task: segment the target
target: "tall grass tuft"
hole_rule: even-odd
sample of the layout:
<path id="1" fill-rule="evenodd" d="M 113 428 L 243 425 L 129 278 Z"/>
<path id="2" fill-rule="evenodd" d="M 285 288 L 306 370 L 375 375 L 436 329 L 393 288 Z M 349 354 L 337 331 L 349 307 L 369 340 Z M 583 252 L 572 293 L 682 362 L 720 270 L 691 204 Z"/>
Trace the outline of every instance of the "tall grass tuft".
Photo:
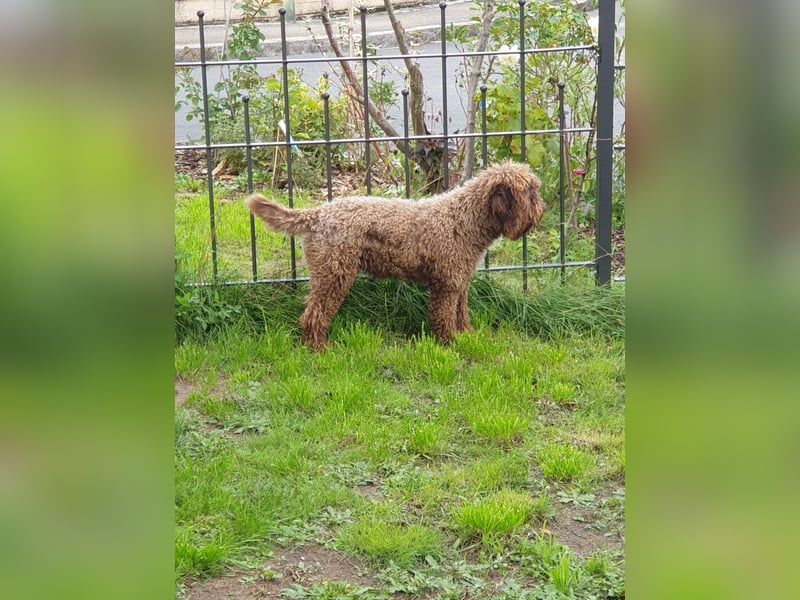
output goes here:
<path id="1" fill-rule="evenodd" d="M 534 499 L 525 493 L 513 490 L 502 490 L 486 498 L 477 500 L 460 506 L 453 511 L 453 520 L 458 531 L 467 537 L 482 537 L 508 533 L 520 527 L 535 517 L 546 513 L 548 505 L 546 496 Z"/>
<path id="2" fill-rule="evenodd" d="M 385 565 L 391 561 L 400 566 L 408 568 L 414 563 L 428 556 L 440 556 L 443 537 L 436 529 L 420 524 L 403 525 L 389 522 L 375 516 L 363 518 L 344 529 L 339 538 L 339 543 L 345 551 L 364 556 L 376 563 Z"/>
<path id="3" fill-rule="evenodd" d="M 616 286 L 596 286 L 590 283 L 573 281 L 566 283 L 543 281 L 537 290 L 525 294 L 515 291 L 485 275 L 479 275 L 474 278 L 470 289 L 469 306 L 473 312 L 493 315 L 495 325 L 504 322 L 516 325 L 524 332 L 545 337 L 556 337 L 572 333 L 594 333 L 610 338 L 618 338 L 624 336 L 624 288 Z"/>
<path id="4" fill-rule="evenodd" d="M 609 338 L 621 338 L 624 334 L 624 288 L 616 286 L 595 286 L 590 283 L 571 281 L 564 283 L 542 280 L 538 289 L 527 293 L 513 290 L 487 275 L 479 275 L 474 278 L 469 295 L 469 308 L 478 326 L 508 324 L 530 335 L 553 338 L 575 333 L 593 334 Z M 201 338 L 231 327 L 251 332 L 262 332 L 265 327 L 286 326 L 297 332 L 307 286 L 301 283 L 295 286 L 280 284 L 252 284 L 194 287 L 179 282 L 176 286 L 176 333 L 179 343 L 187 339 Z M 353 337 L 353 331 L 346 326 L 351 323 L 363 322 L 374 328 L 404 336 L 419 335 L 429 330 L 427 311 L 428 293 L 424 286 L 393 280 L 380 280 L 369 277 L 358 277 L 335 318 L 332 333 Z"/>

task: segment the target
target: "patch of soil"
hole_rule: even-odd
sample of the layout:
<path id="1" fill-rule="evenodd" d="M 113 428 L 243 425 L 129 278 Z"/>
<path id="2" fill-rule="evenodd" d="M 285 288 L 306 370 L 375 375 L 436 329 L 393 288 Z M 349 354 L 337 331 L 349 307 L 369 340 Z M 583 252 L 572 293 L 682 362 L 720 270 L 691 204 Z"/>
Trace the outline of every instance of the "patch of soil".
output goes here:
<path id="1" fill-rule="evenodd" d="M 190 393 L 195 390 L 194 385 L 179 376 L 175 380 L 175 406 L 182 407 Z"/>
<path id="2" fill-rule="evenodd" d="M 377 582 L 371 577 L 364 574 L 366 566 L 339 553 L 314 543 L 307 543 L 277 550 L 272 558 L 267 561 L 260 573 L 268 574 L 266 578 L 260 574 L 236 568 L 225 575 L 205 580 L 196 580 L 187 582 L 184 600 L 217 600 L 227 598 L 242 600 L 269 598 L 281 598 L 281 591 L 294 583 L 300 584 L 307 587 L 327 581 L 340 581 L 360 586 L 375 587 Z"/>
<path id="3" fill-rule="evenodd" d="M 367 499 L 377 501 L 383 501 L 384 497 L 379 484 L 375 483 L 369 483 L 364 485 L 360 485 L 355 488 L 356 491 Z"/>
<path id="4" fill-rule="evenodd" d="M 195 179 L 204 179 L 207 175 L 207 169 L 206 154 L 205 150 L 187 149 L 175 149 L 175 173 L 185 174 Z"/>
<path id="5" fill-rule="evenodd" d="M 598 549 L 604 547 L 611 547 L 609 540 L 599 531 L 590 527 L 588 522 L 583 522 L 575 519 L 581 518 L 585 511 L 580 507 L 569 504 L 565 504 L 556 509 L 556 518 L 552 521 L 548 521 L 547 528 L 558 543 L 571 549 L 575 555 L 582 557 L 588 556 Z"/>
<path id="6" fill-rule="evenodd" d="M 624 549 L 624 522 L 620 522 L 621 531 L 612 531 L 607 535 L 591 525 L 598 516 L 594 508 L 581 506 L 571 503 L 552 502 L 555 513 L 555 517 L 547 522 L 546 527 L 558 543 L 568 547 L 577 555 L 583 557 L 590 555 L 596 550 L 603 548 L 614 551 L 620 551 Z M 611 497 L 613 485 L 606 490 L 598 490 L 596 496 L 599 503 L 603 498 Z M 624 485 L 620 483 L 617 487 Z"/>
<path id="7" fill-rule="evenodd" d="M 613 278 L 617 276 L 621 277 L 625 275 L 625 230 L 623 225 L 618 227 L 613 227 L 611 233 L 611 269 Z M 595 240 L 595 229 L 593 225 L 589 225 L 579 229 L 579 234 L 586 239 Z"/>
<path id="8" fill-rule="evenodd" d="M 183 406 L 186 400 L 191 393 L 202 389 L 202 384 L 197 383 L 193 383 L 180 376 L 176 376 L 175 383 L 175 406 Z M 208 392 L 210 396 L 222 399 L 229 399 L 230 394 L 227 392 L 226 379 L 220 376 L 215 384 Z"/>
<path id="9" fill-rule="evenodd" d="M 612 229 L 612 273 L 619 276 L 624 276 L 625 272 L 625 236 L 623 227 L 619 227 Z"/>
<path id="10" fill-rule="evenodd" d="M 187 149 L 175 148 L 174 155 L 175 173 L 187 175 L 193 179 L 205 181 L 208 173 L 206 154 L 204 149 Z M 333 167 L 331 175 L 331 190 L 333 198 L 356 195 L 363 195 L 365 191 L 365 173 L 358 171 L 342 171 Z M 228 168 L 224 161 L 218 163 L 216 159 L 212 161 L 215 183 L 233 179 L 239 173 L 234 169 Z M 373 188 L 384 186 L 396 186 L 402 183 L 379 169 L 373 167 L 371 180 Z M 318 189 L 306 189 L 316 200 L 323 201 L 327 200 L 327 182 L 323 171 Z M 282 173 L 277 183 L 278 190 L 286 187 L 286 178 Z M 294 186 L 299 189 L 297 181 Z"/>

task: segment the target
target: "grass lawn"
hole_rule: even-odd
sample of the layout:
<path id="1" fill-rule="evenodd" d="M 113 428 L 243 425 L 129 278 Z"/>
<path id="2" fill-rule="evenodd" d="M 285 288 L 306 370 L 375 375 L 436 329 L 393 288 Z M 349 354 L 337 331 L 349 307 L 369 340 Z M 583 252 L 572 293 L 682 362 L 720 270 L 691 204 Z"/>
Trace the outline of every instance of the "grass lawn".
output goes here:
<path id="1" fill-rule="evenodd" d="M 621 292 L 572 283 L 549 285 L 516 300 L 479 278 L 469 299 L 475 332 L 462 335 L 445 347 L 425 334 L 424 301 L 411 287 L 384 287 L 367 279 L 358 282 L 332 327 L 333 348 L 317 354 L 298 344 L 296 321 L 304 293 L 284 290 L 267 297 L 250 290 L 227 288 L 224 298 L 204 288 L 186 294 L 175 360 L 176 595 L 181 598 L 443 598 L 624 598 L 624 353 Z"/>

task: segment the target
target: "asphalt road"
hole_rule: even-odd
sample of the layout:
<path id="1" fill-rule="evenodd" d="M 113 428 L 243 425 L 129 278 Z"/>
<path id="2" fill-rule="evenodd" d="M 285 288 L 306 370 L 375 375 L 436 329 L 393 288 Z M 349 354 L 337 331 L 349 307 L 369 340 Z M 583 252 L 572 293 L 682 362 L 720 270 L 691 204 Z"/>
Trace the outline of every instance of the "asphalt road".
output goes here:
<path id="1" fill-rule="evenodd" d="M 437 117 L 436 123 L 428 125 L 431 131 L 441 132 L 442 88 L 442 61 L 440 57 L 430 58 L 418 57 L 424 79 L 426 92 L 429 98 L 426 104 L 426 112 Z M 447 59 L 446 72 L 447 78 L 448 133 L 463 129 L 466 120 L 464 106 L 465 88 L 458 84 L 454 73 L 458 70 L 461 58 L 456 57 Z M 323 72 L 330 75 L 330 92 L 332 97 L 336 97 L 340 88 L 338 69 L 334 64 L 325 62 L 310 62 L 293 65 L 293 68 L 301 72 L 302 80 L 315 89 Z M 398 130 L 402 132 L 402 99 L 400 92 L 405 85 L 403 75 L 404 66 L 402 60 L 389 59 L 381 62 L 383 81 L 395 82 L 398 98 L 395 108 L 389 115 Z M 189 143 L 193 141 L 202 140 L 203 130 L 202 122 L 185 120 L 188 111 L 186 107 L 175 113 L 175 143 Z M 224 67 L 209 67 L 207 73 L 209 90 L 213 90 L 214 85 L 220 81 Z M 440 53 L 441 43 L 434 43 L 417 47 L 420 54 Z M 258 70 L 261 75 L 266 76 L 277 73 L 277 65 L 260 65 Z M 397 49 L 378 49 L 378 56 L 387 56 L 400 54 Z M 290 57 L 293 60 L 320 59 L 319 53 Z M 200 69 L 195 67 L 192 72 L 194 78 L 199 81 Z M 358 74 L 361 70 L 361 63 L 351 63 Z M 448 52 L 458 52 L 454 45 L 448 44 Z M 176 100 L 185 98 L 183 93 L 176 95 Z M 374 73 L 375 65 L 370 65 L 370 71 Z"/>

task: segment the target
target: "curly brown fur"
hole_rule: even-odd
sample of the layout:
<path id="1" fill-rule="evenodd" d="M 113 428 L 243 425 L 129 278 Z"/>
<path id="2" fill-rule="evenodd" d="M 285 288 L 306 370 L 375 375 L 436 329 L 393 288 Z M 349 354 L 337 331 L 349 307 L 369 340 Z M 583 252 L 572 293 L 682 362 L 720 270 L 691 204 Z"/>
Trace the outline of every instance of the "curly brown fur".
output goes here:
<path id="1" fill-rule="evenodd" d="M 540 181 L 524 164 L 506 162 L 487 169 L 460 187 L 439 195 L 418 201 L 349 196 L 308 210 L 288 209 L 255 193 L 244 200 L 245 204 L 272 229 L 304 237 L 304 253 L 310 270 L 309 291 L 300 321 L 304 341 L 313 348 L 321 349 L 327 345 L 326 336 L 332 319 L 360 270 L 380 278 L 392 277 L 426 284 L 430 290 L 429 315 L 432 330 L 437 337 L 446 342 L 459 332 L 471 329 L 467 308 L 467 293 L 476 264 L 491 243 L 501 235 L 511 239 L 519 239 L 541 219 L 545 206 L 538 193 Z"/>

